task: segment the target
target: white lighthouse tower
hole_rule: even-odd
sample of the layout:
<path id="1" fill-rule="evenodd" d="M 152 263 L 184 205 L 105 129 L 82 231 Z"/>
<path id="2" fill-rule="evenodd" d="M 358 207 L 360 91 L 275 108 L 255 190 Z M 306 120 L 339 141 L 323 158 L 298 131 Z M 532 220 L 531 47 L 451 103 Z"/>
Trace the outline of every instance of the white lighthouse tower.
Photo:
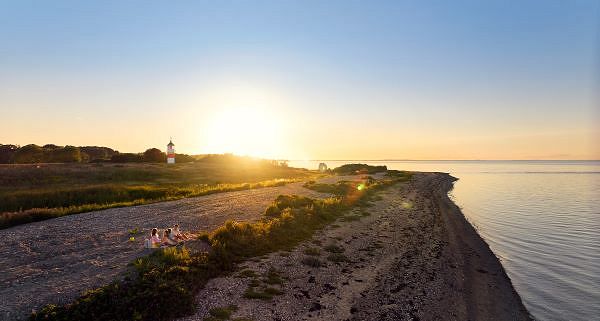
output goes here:
<path id="1" fill-rule="evenodd" d="M 170 141 L 168 145 L 167 146 L 167 163 L 170 164 L 174 164 L 175 162 L 175 155 L 174 144 L 172 143 L 172 139 L 170 139 Z"/>

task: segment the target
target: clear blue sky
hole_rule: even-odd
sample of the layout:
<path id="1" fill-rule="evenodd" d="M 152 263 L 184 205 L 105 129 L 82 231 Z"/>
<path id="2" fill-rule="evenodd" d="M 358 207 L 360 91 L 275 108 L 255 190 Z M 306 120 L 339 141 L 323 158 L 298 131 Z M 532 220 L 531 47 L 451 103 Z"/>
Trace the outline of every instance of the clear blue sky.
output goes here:
<path id="1" fill-rule="evenodd" d="M 162 148 L 172 135 L 180 152 L 196 153 L 229 151 L 289 158 L 426 158 L 431 159 L 600 158 L 597 143 L 600 131 L 600 1 L 173 1 L 0 1 L 0 143 L 39 144 L 108 145 L 123 151 L 140 151 L 153 146 Z M 224 135 L 226 123 L 218 116 L 221 111 L 241 108 L 256 116 L 232 122 L 242 129 Z M 278 135 L 278 141 L 252 145 L 253 153 L 234 144 L 255 130 L 243 120 L 265 129 L 251 137 L 257 141 Z"/>

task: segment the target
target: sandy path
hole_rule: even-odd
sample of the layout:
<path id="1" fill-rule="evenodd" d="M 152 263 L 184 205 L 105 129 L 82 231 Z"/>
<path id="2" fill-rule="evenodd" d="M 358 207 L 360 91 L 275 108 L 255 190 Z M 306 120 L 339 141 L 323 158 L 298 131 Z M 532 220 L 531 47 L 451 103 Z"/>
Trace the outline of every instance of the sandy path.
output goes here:
<path id="1" fill-rule="evenodd" d="M 68 303 L 85 291 L 109 283 L 126 269 L 126 265 L 137 257 L 149 253 L 142 248 L 143 239 L 153 227 L 165 228 L 177 223 L 185 230 L 212 230 L 229 219 L 244 221 L 257 220 L 269 204 L 280 194 L 294 194 L 312 197 L 325 197 L 326 195 L 303 188 L 301 183 L 292 183 L 284 186 L 215 194 L 199 197 L 132 207 L 110 209 L 74 215 L 22 225 L 2 230 L 3 240 L 0 246 L 0 320 L 15 320 L 27 318 L 32 309 L 38 309 L 48 303 Z M 129 230 L 137 228 L 144 234 L 136 235 L 136 242 L 129 242 Z M 338 176 L 327 180 L 353 179 L 351 177 Z"/>
<path id="2" fill-rule="evenodd" d="M 272 269 L 277 270 L 284 280 L 282 285 L 268 285 L 284 292 L 270 301 L 243 298 L 243 294 L 251 280 L 234 275 L 211 280 L 197 297 L 198 306 L 196 314 L 179 321 L 201 321 L 211 308 L 235 305 L 239 308 L 232 317 L 244 317 L 255 321 L 268 320 L 512 320 L 531 320 L 497 259 L 447 196 L 453 180 L 447 174 L 416 174 L 411 182 L 399 184 L 379 193 L 382 198 L 366 211 L 371 214 L 357 221 L 339 222 L 317 233 L 311 241 L 305 242 L 289 253 L 274 253 L 260 260 L 246 262 L 242 268 L 252 270 L 261 275 Z M 330 254 L 324 248 L 330 244 L 342 246 L 348 261 L 335 263 L 326 259 Z M 321 249 L 318 257 L 326 266 L 310 267 L 301 262 L 307 257 L 304 250 L 317 247 Z"/>

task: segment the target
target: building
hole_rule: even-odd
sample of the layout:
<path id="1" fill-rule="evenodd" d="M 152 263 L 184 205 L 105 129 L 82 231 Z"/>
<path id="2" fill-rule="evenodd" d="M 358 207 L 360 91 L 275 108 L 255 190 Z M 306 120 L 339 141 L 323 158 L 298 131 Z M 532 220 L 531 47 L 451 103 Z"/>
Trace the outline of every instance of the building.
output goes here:
<path id="1" fill-rule="evenodd" d="M 175 162 L 175 154 L 174 145 L 172 142 L 172 138 L 167 146 L 167 163 L 170 164 L 174 164 Z"/>
<path id="2" fill-rule="evenodd" d="M 324 172 L 327 171 L 328 168 L 326 164 L 324 163 L 320 163 L 318 167 L 318 169 L 320 172 Z"/>

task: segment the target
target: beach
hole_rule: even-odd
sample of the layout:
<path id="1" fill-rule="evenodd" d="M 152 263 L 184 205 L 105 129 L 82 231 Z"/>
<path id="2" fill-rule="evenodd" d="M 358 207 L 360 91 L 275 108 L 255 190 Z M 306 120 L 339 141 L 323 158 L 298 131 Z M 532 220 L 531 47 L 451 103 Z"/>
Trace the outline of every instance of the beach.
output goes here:
<path id="1" fill-rule="evenodd" d="M 197 310 L 194 316 L 184 318 L 179 321 L 201 320 L 225 309 L 232 313 L 232 317 L 250 320 L 532 320 L 497 258 L 447 195 L 455 179 L 448 174 L 436 173 L 418 173 L 409 183 L 399 184 L 379 193 L 380 198 L 367 212 L 360 220 L 341 221 L 317 233 L 312 240 L 305 242 L 290 252 L 281 252 L 244 264 L 235 274 L 211 280 L 197 297 Z M 274 288 L 276 293 L 271 300 L 250 299 L 247 291 L 251 287 Z"/>
<path id="2" fill-rule="evenodd" d="M 139 206 L 116 208 L 67 216 L 3 229 L 5 237 L 0 248 L 0 282 L 3 286 L 0 290 L 0 320 L 5 321 L 26 319 L 32 310 L 38 310 L 47 304 L 66 304 L 77 298 L 85 291 L 106 285 L 125 272 L 128 264 L 138 257 L 149 254 L 151 250 L 143 249 L 143 241 L 154 227 L 164 229 L 178 223 L 184 231 L 209 231 L 223 224 L 226 220 L 253 221 L 260 219 L 266 207 L 280 194 L 295 194 L 318 198 L 328 196 L 302 187 L 302 183 L 293 183 L 282 186 L 213 194 L 205 196 Z M 129 233 L 136 228 L 138 233 Z M 128 239 L 133 236 L 134 242 Z"/>
<path id="3" fill-rule="evenodd" d="M 211 280 L 197 296 L 197 310 L 195 314 L 182 320 L 203 320 L 211 309 L 236 305 L 235 317 L 244 317 L 254 320 L 438 320 L 530 320 L 529 315 L 496 257 L 447 195 L 455 179 L 448 174 L 436 173 L 416 173 L 409 182 L 397 184 L 378 193 L 379 197 L 372 206 L 357 214 L 361 219 L 343 219 L 316 233 L 312 240 L 306 241 L 289 252 L 280 252 L 245 262 L 234 274 Z M 138 236 L 140 242 L 130 242 L 128 230 L 136 227 L 145 232 L 156 226 L 167 226 L 175 221 L 188 230 L 212 230 L 228 219 L 255 221 L 259 219 L 267 205 L 279 194 L 294 194 L 316 197 L 328 196 L 304 188 L 300 182 L 284 186 L 217 194 L 168 202 L 73 215 L 6 229 L 10 242 L 3 244 L 0 265 L 4 271 L 1 282 L 6 285 L 0 293 L 3 304 L 0 320 L 25 319 L 30 311 L 49 303 L 68 303 L 83 292 L 108 283 L 121 275 L 133 259 L 149 253 L 140 246 L 143 235 Z M 276 273 L 281 281 L 270 285 L 282 293 L 268 301 L 244 298 L 249 283 L 271 272 Z M 354 179 L 359 177 L 336 176 L 323 179 L 323 183 Z M 322 263 L 317 267 L 302 263 L 309 256 Z M 239 271 L 249 270 L 260 277 L 240 277 Z"/>

